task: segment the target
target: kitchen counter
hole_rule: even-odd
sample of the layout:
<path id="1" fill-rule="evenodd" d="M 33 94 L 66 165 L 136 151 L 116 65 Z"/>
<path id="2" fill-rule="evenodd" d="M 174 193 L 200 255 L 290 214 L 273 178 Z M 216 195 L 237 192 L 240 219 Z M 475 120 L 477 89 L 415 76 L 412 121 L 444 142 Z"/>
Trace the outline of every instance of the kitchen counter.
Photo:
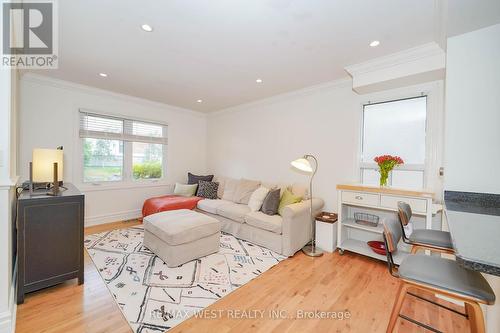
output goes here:
<path id="1" fill-rule="evenodd" d="M 445 191 L 445 212 L 455 251 L 456 261 L 466 268 L 493 275 L 500 276 L 500 195 L 449 191 Z"/>

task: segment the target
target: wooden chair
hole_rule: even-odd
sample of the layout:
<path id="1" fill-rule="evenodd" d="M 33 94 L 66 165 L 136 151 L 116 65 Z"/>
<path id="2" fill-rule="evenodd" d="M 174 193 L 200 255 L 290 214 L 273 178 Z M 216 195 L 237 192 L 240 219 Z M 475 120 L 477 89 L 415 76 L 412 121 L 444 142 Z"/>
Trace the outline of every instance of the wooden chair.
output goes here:
<path id="1" fill-rule="evenodd" d="M 414 230 L 408 238 L 406 235 L 404 229 L 410 222 L 412 215 L 411 205 L 400 201 L 398 204 L 398 215 L 402 233 L 403 242 L 412 245 L 411 253 L 414 254 L 421 250 L 429 250 L 435 252 L 450 254 L 454 254 L 454 250 L 450 234 L 449 232 L 436 230 L 420 229 Z"/>
<path id="2" fill-rule="evenodd" d="M 399 313 L 406 295 L 410 289 L 425 291 L 446 296 L 465 303 L 465 314 L 470 321 L 471 331 L 481 333 L 486 332 L 480 303 L 491 305 L 495 303 L 495 294 L 481 273 L 463 268 L 456 261 L 433 256 L 409 254 L 397 268 L 393 260 L 393 255 L 397 250 L 397 245 L 402 237 L 402 230 L 396 220 L 387 220 L 384 224 L 384 231 L 383 235 L 386 248 L 389 273 L 400 279 L 400 284 L 386 332 L 392 332 L 398 318 L 400 317 L 433 332 L 440 332 L 434 328 Z M 436 305 L 452 311 L 453 310 L 437 303 L 431 302 Z"/>

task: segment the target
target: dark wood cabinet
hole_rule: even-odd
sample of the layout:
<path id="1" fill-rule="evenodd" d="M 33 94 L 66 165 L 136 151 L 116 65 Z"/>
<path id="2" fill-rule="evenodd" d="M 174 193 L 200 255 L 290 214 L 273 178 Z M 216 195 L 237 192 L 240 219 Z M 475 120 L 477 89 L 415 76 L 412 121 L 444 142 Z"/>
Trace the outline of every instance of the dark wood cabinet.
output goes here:
<path id="1" fill-rule="evenodd" d="M 25 293 L 31 292 L 57 284 L 70 279 L 77 278 L 80 285 L 84 282 L 83 244 L 84 216 L 84 197 L 75 186 L 67 183 L 64 185 L 67 189 L 57 196 L 50 196 L 37 193 L 31 197 L 28 191 L 23 191 L 18 198 L 17 215 L 18 290 L 17 297 L 18 304 L 23 303 Z"/>

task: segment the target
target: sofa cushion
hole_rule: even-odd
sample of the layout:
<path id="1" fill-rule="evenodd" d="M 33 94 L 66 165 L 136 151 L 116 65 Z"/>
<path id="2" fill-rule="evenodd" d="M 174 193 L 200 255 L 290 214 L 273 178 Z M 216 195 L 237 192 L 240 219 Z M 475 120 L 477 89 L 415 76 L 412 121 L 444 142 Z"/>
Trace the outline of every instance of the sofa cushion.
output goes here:
<path id="1" fill-rule="evenodd" d="M 227 204 L 220 205 L 217 209 L 217 214 L 240 223 L 245 223 L 244 219 L 245 215 L 249 213 L 250 209 L 247 205 L 243 204 L 231 203 L 225 203 Z"/>
<path id="2" fill-rule="evenodd" d="M 199 183 L 196 196 L 208 199 L 218 199 L 217 194 L 219 183 L 215 182 L 211 182 L 200 180 Z"/>
<path id="3" fill-rule="evenodd" d="M 189 209 L 191 210 L 196 208 L 198 202 L 203 198 L 193 197 L 186 197 L 174 195 L 165 195 L 167 196 L 156 197 L 150 198 L 146 200 L 143 205 L 142 212 L 143 217 L 156 213 L 164 211 L 176 210 L 181 209 Z"/>
<path id="4" fill-rule="evenodd" d="M 276 187 L 280 189 L 280 199 L 281 199 L 285 192 L 286 191 L 290 189 L 292 187 L 288 184 L 284 183 L 279 183 Z"/>
<path id="5" fill-rule="evenodd" d="M 221 231 L 222 224 L 215 218 L 190 210 L 180 209 L 182 210 L 169 211 L 157 213 L 144 218 L 144 228 L 168 244 L 175 245 L 187 243 L 212 235 Z"/>
<path id="6" fill-rule="evenodd" d="M 263 202 L 267 195 L 269 191 L 269 189 L 265 187 L 262 186 L 253 192 L 248 203 L 248 205 L 253 213 L 260 210 L 262 206 Z"/>
<path id="7" fill-rule="evenodd" d="M 197 208 L 203 211 L 214 214 L 217 214 L 217 208 L 222 205 L 227 204 L 232 202 L 224 200 L 218 199 L 203 199 L 205 200 L 200 200 L 197 205 Z"/>
<path id="8" fill-rule="evenodd" d="M 200 180 L 211 182 L 213 179 L 214 175 L 196 175 L 189 172 L 188 173 L 188 184 L 198 184 Z"/>
<path id="9" fill-rule="evenodd" d="M 282 196 L 282 197 L 279 204 L 278 212 L 281 216 L 282 215 L 284 207 L 302 201 L 302 197 L 294 195 L 290 190 L 286 190 Z"/>
<path id="10" fill-rule="evenodd" d="M 271 190 L 276 189 L 280 189 L 280 197 L 282 196 L 285 190 L 289 188 L 289 185 L 285 183 L 278 183 L 266 182 L 262 182 L 262 184 L 261 185 L 270 189 Z"/>
<path id="11" fill-rule="evenodd" d="M 213 181 L 219 183 L 217 194 L 217 195 L 220 200 L 223 196 L 225 184 L 225 179 L 227 178 L 220 176 L 215 176 Z"/>
<path id="12" fill-rule="evenodd" d="M 239 203 L 242 204 L 248 204 L 250 198 L 253 192 L 259 188 L 261 182 L 259 181 L 249 180 L 245 179 L 241 179 L 238 185 L 234 195 L 233 202 Z"/>
<path id="13" fill-rule="evenodd" d="M 195 195 L 198 185 L 199 184 L 184 184 L 176 183 L 175 186 L 174 190 L 174 194 L 186 197 L 191 197 Z"/>
<path id="14" fill-rule="evenodd" d="M 224 185 L 224 190 L 223 192 L 222 199 L 225 200 L 233 202 L 234 200 L 234 195 L 238 186 L 239 182 L 240 181 L 235 179 L 229 178 L 225 178 Z"/>
<path id="15" fill-rule="evenodd" d="M 263 202 L 261 209 L 261 211 L 267 215 L 273 215 L 277 214 L 280 201 L 280 189 L 276 189 L 269 191 Z"/>
<path id="16" fill-rule="evenodd" d="M 264 180 L 261 184 L 261 186 L 265 187 L 271 190 L 276 188 L 277 186 L 277 184 L 272 182 L 264 182 Z"/>
<path id="17" fill-rule="evenodd" d="M 308 187 L 305 185 L 297 183 L 293 183 L 291 187 L 291 192 L 295 195 L 300 197 L 304 199 L 307 198 L 308 198 L 309 192 Z"/>
<path id="18" fill-rule="evenodd" d="M 282 232 L 282 226 L 283 218 L 279 215 L 272 215 L 272 216 L 265 214 L 262 212 L 249 212 L 245 217 L 245 222 L 248 224 L 258 228 L 270 231 L 274 233 L 281 234 Z"/>

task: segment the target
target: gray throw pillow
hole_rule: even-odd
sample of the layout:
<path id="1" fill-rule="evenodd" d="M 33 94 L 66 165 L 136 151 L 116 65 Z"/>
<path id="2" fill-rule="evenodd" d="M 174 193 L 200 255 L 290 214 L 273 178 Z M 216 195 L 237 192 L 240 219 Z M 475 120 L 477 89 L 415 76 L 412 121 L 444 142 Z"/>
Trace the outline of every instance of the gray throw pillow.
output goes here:
<path id="1" fill-rule="evenodd" d="M 200 179 L 196 196 L 208 199 L 217 199 L 217 192 L 219 184 L 220 183 L 214 182 L 209 182 L 201 180 Z"/>
<path id="2" fill-rule="evenodd" d="M 214 175 L 208 175 L 204 176 L 200 175 L 196 175 L 189 172 L 188 175 L 188 184 L 198 184 L 200 180 L 205 181 L 211 182 L 213 179 Z"/>
<path id="3" fill-rule="evenodd" d="M 278 213 L 278 209 L 280 201 L 280 190 L 279 188 L 277 189 L 271 190 L 267 195 L 263 202 L 261 210 L 264 214 L 271 215 L 275 215 Z"/>

